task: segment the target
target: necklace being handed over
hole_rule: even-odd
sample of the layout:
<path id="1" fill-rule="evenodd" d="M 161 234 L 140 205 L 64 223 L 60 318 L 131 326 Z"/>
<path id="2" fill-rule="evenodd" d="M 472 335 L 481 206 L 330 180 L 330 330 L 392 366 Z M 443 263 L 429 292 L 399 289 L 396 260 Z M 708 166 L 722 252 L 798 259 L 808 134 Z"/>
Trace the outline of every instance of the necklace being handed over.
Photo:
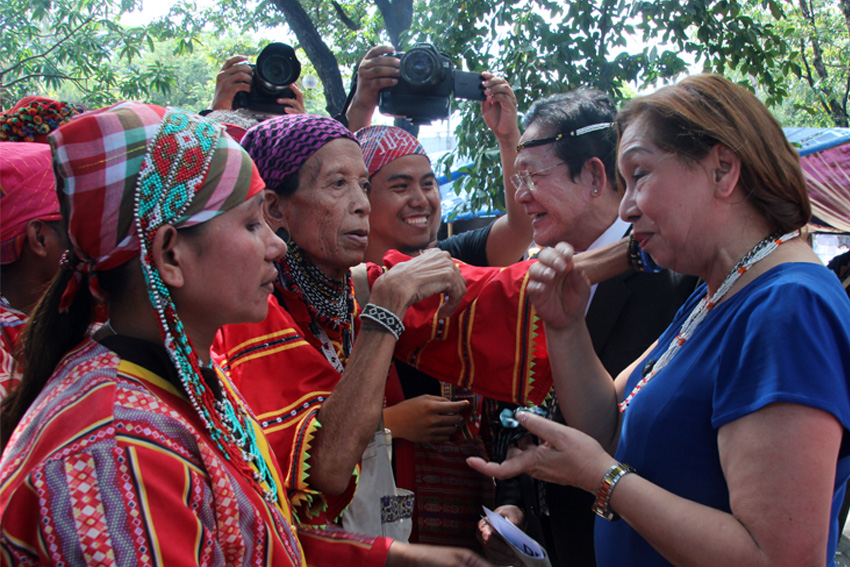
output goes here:
<path id="1" fill-rule="evenodd" d="M 630 393 L 619 405 L 619 410 L 622 414 L 628 407 L 632 399 L 660 370 L 664 368 L 693 334 L 696 328 L 713 308 L 718 304 L 736 281 L 742 275 L 753 265 L 770 254 L 780 245 L 789 240 L 799 236 L 800 232 L 796 230 L 780 236 L 772 234 L 759 242 L 733 267 L 711 299 L 706 295 L 688 316 L 679 333 L 671 342 L 667 349 L 649 373 L 638 382 Z"/>

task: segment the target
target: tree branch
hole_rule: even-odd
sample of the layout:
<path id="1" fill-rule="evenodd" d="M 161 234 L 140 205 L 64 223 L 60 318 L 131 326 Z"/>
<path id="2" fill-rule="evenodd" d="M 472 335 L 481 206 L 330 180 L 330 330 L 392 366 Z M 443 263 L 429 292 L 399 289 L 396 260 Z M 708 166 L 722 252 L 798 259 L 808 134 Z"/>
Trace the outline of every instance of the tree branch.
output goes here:
<path id="1" fill-rule="evenodd" d="M 7 88 L 21 82 L 34 78 L 55 78 L 63 80 L 68 80 L 73 82 L 82 89 L 81 83 L 86 79 L 77 78 L 59 74 L 47 74 L 33 73 L 16 79 L 10 82 L 2 84 L 3 88 Z"/>
<path id="2" fill-rule="evenodd" d="M 8 69 L 0 72 L 0 77 L 20 67 L 29 61 L 39 58 L 44 58 L 63 43 L 72 37 L 78 31 L 91 22 L 95 16 L 91 16 L 81 24 L 71 31 L 64 37 L 43 53 L 30 56 L 23 59 Z"/>
<path id="3" fill-rule="evenodd" d="M 361 25 L 353 21 L 345 12 L 343 8 L 339 3 L 334 0 L 332 0 L 331 3 L 333 7 L 343 24 L 349 29 L 353 31 L 357 31 L 361 29 Z"/>

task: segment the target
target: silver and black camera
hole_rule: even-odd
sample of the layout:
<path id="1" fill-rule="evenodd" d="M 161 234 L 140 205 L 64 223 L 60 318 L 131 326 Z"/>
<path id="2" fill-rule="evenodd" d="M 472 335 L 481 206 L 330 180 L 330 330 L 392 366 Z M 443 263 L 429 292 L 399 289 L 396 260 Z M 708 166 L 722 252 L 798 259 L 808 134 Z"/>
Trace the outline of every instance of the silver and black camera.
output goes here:
<path id="1" fill-rule="evenodd" d="M 251 88 L 250 92 L 237 92 L 233 100 L 233 109 L 246 108 L 257 112 L 273 114 L 284 114 L 287 106 L 276 103 L 278 98 L 295 98 L 295 94 L 289 86 L 297 81 L 301 72 L 301 66 L 292 47 L 283 43 L 271 43 L 264 48 L 258 56 L 256 65 L 251 65 L 253 72 Z"/>
<path id="2" fill-rule="evenodd" d="M 397 85 L 383 89 L 379 92 L 379 109 L 383 114 L 406 117 L 417 125 L 448 117 L 450 112 L 450 101 L 451 97 L 474 100 L 485 100 L 481 74 L 455 70 L 448 56 L 438 51 L 431 43 L 418 43 L 406 52 L 394 53 L 400 60 L 400 78 Z"/>

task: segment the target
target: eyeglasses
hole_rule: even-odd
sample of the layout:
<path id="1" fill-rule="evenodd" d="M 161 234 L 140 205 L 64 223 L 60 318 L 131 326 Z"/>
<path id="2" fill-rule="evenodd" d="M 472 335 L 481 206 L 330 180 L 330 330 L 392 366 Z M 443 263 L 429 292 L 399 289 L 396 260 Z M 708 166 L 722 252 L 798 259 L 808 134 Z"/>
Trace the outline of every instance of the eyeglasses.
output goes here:
<path id="1" fill-rule="evenodd" d="M 534 178 L 543 176 L 548 172 L 558 167 L 567 163 L 566 161 L 561 161 L 549 167 L 534 171 L 520 171 L 513 175 L 512 174 L 511 180 L 516 190 L 519 190 L 523 184 L 534 192 L 535 188 Z"/>
<path id="2" fill-rule="evenodd" d="M 554 143 L 566 137 L 576 137 L 593 132 L 604 130 L 613 125 L 613 122 L 603 122 L 582 127 L 566 133 L 558 133 L 556 136 L 531 140 L 519 144 L 516 148 L 518 154 L 522 149 Z"/>

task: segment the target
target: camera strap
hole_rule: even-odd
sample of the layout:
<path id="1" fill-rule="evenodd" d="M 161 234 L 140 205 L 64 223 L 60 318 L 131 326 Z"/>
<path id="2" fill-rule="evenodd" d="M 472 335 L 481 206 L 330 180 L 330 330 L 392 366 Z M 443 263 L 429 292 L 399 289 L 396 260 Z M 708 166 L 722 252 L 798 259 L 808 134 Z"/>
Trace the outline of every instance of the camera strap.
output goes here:
<path id="1" fill-rule="evenodd" d="M 333 117 L 335 119 L 347 127 L 349 126 L 346 114 L 350 106 L 356 91 L 358 72 L 356 68 L 352 76 L 352 77 L 348 94 L 341 112 Z"/>

